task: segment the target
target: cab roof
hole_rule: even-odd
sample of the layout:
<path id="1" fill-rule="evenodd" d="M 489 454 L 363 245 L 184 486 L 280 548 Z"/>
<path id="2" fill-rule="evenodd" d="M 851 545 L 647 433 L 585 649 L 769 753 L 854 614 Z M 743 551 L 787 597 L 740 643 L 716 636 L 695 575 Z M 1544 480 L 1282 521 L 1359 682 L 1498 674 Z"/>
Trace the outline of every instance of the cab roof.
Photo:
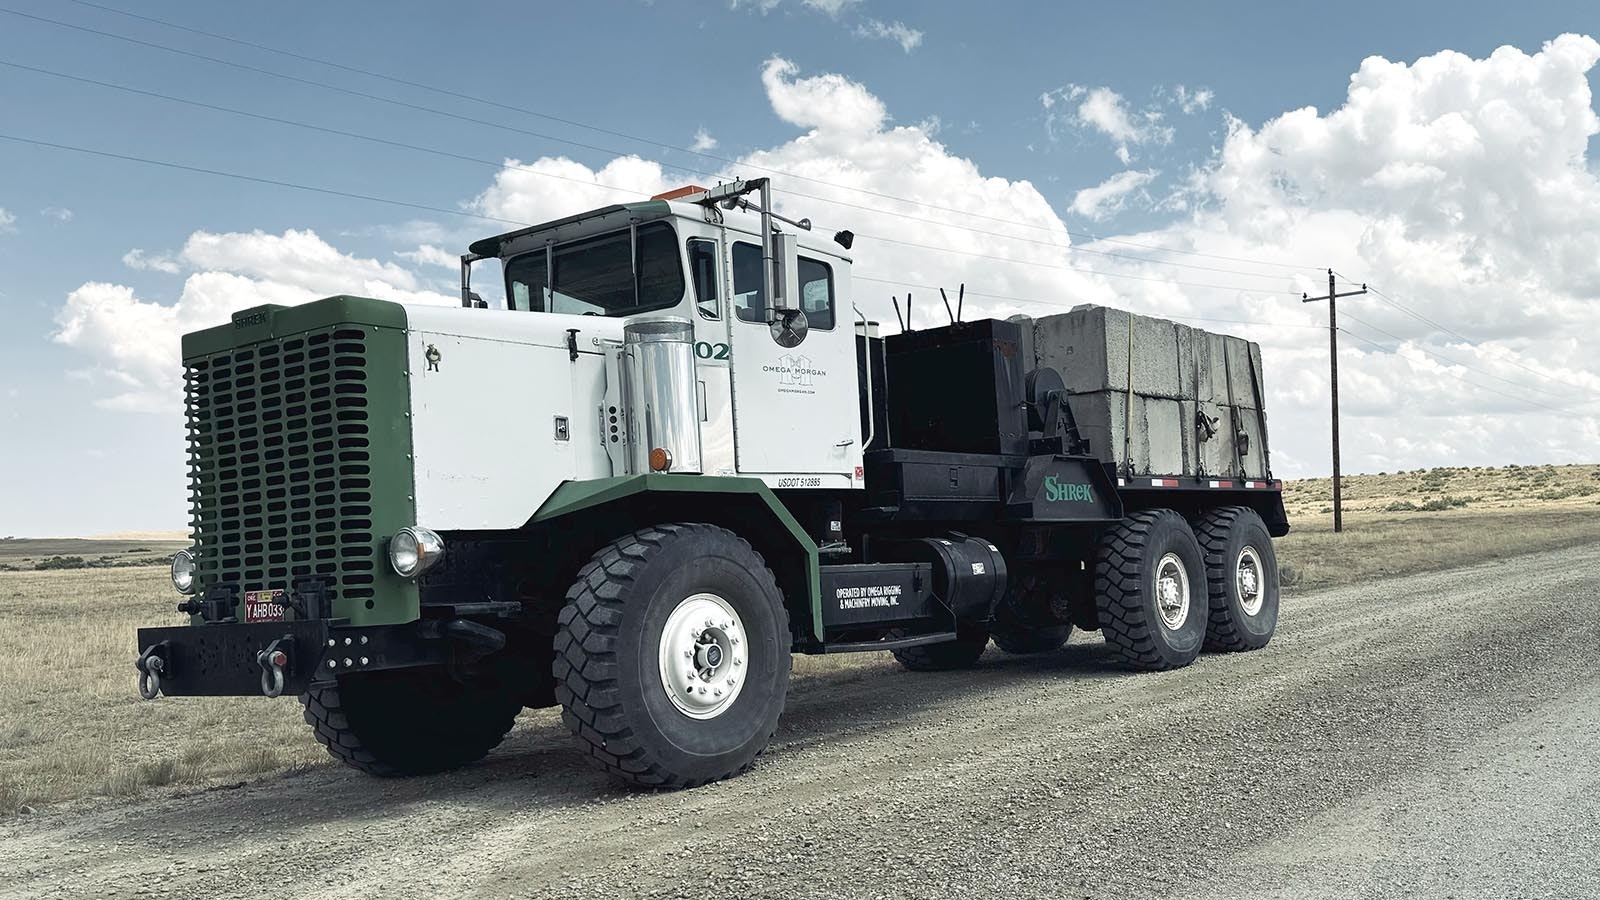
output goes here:
<path id="1" fill-rule="evenodd" d="M 551 221 L 530 226 L 473 242 L 469 247 L 470 253 L 482 257 L 500 256 L 508 245 L 522 238 L 546 231 L 570 231 L 573 238 L 594 229 L 590 227 L 573 227 L 598 224 L 613 218 L 625 220 L 635 218 L 642 222 L 667 217 L 673 214 L 672 205 L 665 201 L 652 200 L 633 203 L 612 205 Z"/>
<path id="2" fill-rule="evenodd" d="M 529 240 L 536 235 L 560 243 L 625 227 L 631 219 L 641 223 L 675 217 L 703 221 L 706 214 L 705 208 L 699 204 L 675 200 L 653 199 L 646 201 L 611 205 L 474 241 L 469 247 L 470 253 L 483 258 L 501 257 L 526 252 L 542 246 L 544 241 Z M 851 257 L 840 248 L 808 231 L 800 231 L 798 235 L 802 248 L 847 260 Z M 731 219 L 727 224 L 732 230 L 758 235 L 758 227 L 742 227 L 743 223 Z"/>

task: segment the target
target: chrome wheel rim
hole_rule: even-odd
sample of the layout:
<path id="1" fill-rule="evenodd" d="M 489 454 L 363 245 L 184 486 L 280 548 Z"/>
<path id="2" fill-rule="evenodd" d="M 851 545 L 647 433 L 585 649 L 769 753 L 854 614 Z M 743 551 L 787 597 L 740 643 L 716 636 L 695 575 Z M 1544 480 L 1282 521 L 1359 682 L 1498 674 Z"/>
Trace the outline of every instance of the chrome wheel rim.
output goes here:
<path id="1" fill-rule="evenodd" d="M 1170 552 L 1161 557 L 1156 568 L 1155 583 L 1156 606 L 1164 627 L 1170 630 L 1178 630 L 1185 624 L 1190 612 L 1190 582 L 1186 568 L 1178 555 Z"/>
<path id="2" fill-rule="evenodd" d="M 1236 593 L 1245 614 L 1252 617 L 1260 613 L 1265 599 L 1264 572 L 1258 553 L 1253 546 L 1247 545 L 1240 550 L 1236 560 L 1235 571 Z"/>
<path id="3" fill-rule="evenodd" d="M 659 642 L 658 662 L 662 685 L 669 699 L 679 711 L 692 718 L 711 719 L 726 711 L 737 697 L 743 685 L 748 644 L 741 619 L 732 606 L 720 596 L 709 593 L 698 593 L 683 599 L 668 617 Z"/>

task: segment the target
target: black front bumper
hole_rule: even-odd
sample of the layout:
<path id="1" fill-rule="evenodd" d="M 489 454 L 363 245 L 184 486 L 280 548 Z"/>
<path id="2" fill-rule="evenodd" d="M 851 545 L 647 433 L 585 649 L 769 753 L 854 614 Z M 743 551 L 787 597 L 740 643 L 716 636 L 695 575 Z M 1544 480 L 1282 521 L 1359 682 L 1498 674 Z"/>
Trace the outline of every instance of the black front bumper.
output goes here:
<path id="1" fill-rule="evenodd" d="M 142 653 L 136 666 L 145 677 L 151 658 L 160 658 L 158 680 L 160 693 L 170 696 L 242 696 L 263 694 L 274 679 L 258 658 L 268 648 L 285 652 L 281 694 L 303 694 L 312 682 L 351 673 L 447 663 L 468 649 L 449 632 L 448 624 L 430 620 L 397 625 L 354 627 L 323 619 L 250 623 L 224 623 L 138 629 L 138 645 Z"/>

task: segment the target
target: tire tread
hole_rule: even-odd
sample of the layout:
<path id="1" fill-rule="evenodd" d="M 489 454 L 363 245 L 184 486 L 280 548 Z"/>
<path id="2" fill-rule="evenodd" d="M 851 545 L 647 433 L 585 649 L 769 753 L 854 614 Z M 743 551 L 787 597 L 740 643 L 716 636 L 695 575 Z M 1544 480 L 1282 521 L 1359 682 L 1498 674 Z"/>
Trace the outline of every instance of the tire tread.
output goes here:
<path id="1" fill-rule="evenodd" d="M 1142 561 L 1152 528 L 1164 517 L 1179 517 L 1168 509 L 1151 509 L 1131 513 L 1118 525 L 1104 534 L 1097 549 L 1094 588 L 1097 610 L 1104 639 L 1124 664 L 1139 671 L 1161 671 L 1181 667 L 1161 653 L 1151 631 L 1160 625 L 1150 621 L 1146 611 Z"/>
<path id="2" fill-rule="evenodd" d="M 695 523 L 667 523 L 637 530 L 601 548 L 581 570 L 558 617 L 553 670 L 563 723 L 579 739 L 589 763 L 615 780 L 639 787 L 689 788 L 739 775 L 754 765 L 754 759 L 730 771 L 706 778 L 683 778 L 652 757 L 619 710 L 624 702 L 618 676 L 617 646 L 627 600 L 638 573 L 665 548 L 667 541 L 697 533 L 719 533 L 730 537 L 751 556 L 745 565 L 775 582 L 775 578 L 761 556 L 743 538 L 719 526 Z M 788 633 L 788 609 L 779 603 L 779 624 L 783 635 Z M 762 740 L 757 757 L 776 733 L 776 725 Z"/>

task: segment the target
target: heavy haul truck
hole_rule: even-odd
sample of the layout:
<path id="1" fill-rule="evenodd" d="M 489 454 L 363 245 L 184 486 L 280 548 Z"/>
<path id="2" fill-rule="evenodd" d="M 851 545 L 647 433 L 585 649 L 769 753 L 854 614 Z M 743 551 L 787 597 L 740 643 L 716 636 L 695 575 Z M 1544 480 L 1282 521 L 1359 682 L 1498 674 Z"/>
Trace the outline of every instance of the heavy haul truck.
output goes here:
<path id="1" fill-rule="evenodd" d="M 501 741 L 521 708 L 556 705 L 591 761 L 625 784 L 687 787 L 739 774 L 766 748 L 785 705 L 792 655 L 889 650 L 909 670 L 971 668 L 991 643 L 1010 654 L 1055 651 L 1075 629 L 1099 630 L 1119 660 L 1137 671 L 1185 667 L 1202 651 L 1264 647 L 1276 627 L 1279 583 L 1271 539 L 1288 531 L 1279 484 L 1268 471 L 1258 350 L 1245 342 L 1094 306 L 1040 319 L 959 321 L 886 335 L 853 308 L 849 231 L 826 240 L 773 211 L 770 184 L 762 178 L 603 208 L 475 242 L 463 257 L 461 309 L 338 296 L 295 307 L 261 306 L 183 338 L 193 547 L 174 556 L 171 575 L 189 624 L 139 629 L 138 683 L 143 696 L 298 694 L 316 738 L 337 759 L 377 776 L 435 772 L 478 760 Z M 506 302 L 491 309 L 470 289 L 473 263 L 501 260 Z"/>

